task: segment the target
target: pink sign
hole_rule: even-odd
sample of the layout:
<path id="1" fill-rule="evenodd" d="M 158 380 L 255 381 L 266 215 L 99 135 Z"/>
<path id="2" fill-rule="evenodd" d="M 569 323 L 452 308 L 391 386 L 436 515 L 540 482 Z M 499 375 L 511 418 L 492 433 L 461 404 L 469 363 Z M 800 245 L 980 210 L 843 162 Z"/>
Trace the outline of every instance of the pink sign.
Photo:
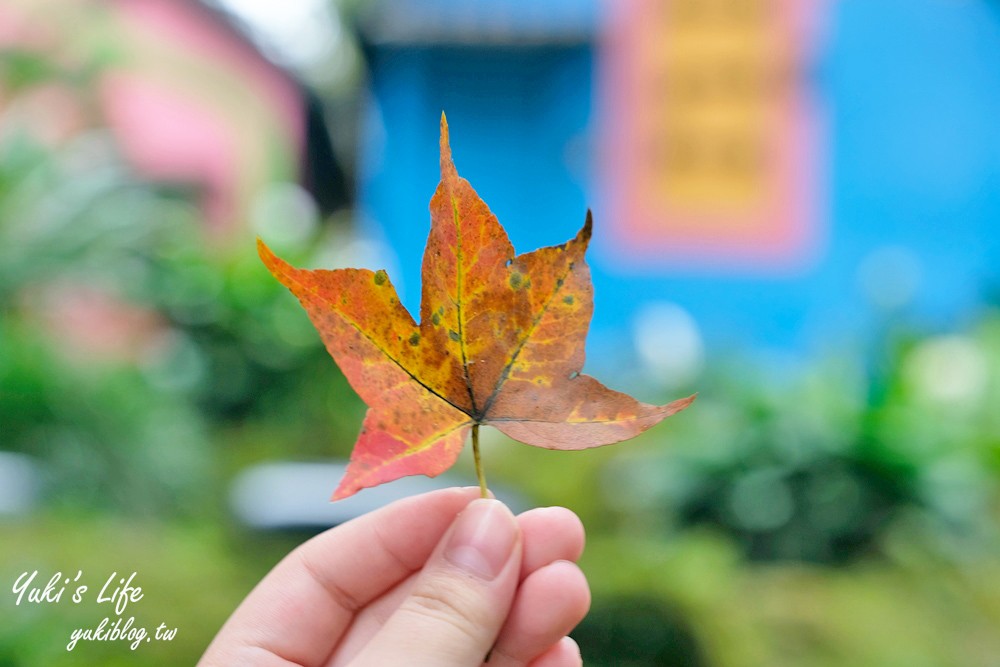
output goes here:
<path id="1" fill-rule="evenodd" d="M 695 268 L 787 269 L 804 264 L 813 256 L 819 235 L 820 130 L 823 124 L 806 80 L 822 0 L 619 0 L 608 4 L 609 24 L 601 57 L 602 167 L 599 179 L 607 194 L 606 224 L 613 228 L 609 241 L 629 266 Z"/>

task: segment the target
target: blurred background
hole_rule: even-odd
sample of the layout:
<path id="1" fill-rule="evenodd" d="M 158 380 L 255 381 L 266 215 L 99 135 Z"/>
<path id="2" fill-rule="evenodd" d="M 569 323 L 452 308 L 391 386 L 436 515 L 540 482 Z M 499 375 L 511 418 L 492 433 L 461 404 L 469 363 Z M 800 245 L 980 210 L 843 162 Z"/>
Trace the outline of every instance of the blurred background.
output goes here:
<path id="1" fill-rule="evenodd" d="M 255 255 L 256 234 L 299 266 L 385 268 L 414 312 L 429 200 L 438 178 L 438 118 L 447 112 L 456 163 L 524 251 L 570 239 L 593 208 L 596 310 L 588 344 L 588 372 L 651 403 L 700 392 L 694 407 L 628 444 L 577 453 L 550 452 L 513 443 L 488 430 L 483 452 L 490 485 L 515 507 L 562 504 L 580 513 L 590 535 L 583 565 L 595 591 L 592 613 L 574 634 L 592 666 L 1000 666 L 1000 67 L 1000 4 L 992 0 L 576 0 L 285 0 L 1 0 L 0 5 L 0 577 L 7 592 L 23 571 L 83 573 L 91 585 L 134 570 L 146 596 L 133 606 L 137 625 L 178 627 L 176 639 L 139 648 L 96 642 L 64 650 L 72 629 L 95 626 L 107 613 L 95 604 L 21 604 L 0 592 L 0 666 L 193 664 L 237 603 L 276 561 L 307 536 L 396 496 L 474 479 L 466 457 L 441 481 L 410 478 L 332 505 L 327 502 L 359 430 L 364 408 L 327 355 L 297 301 L 270 277 Z"/>

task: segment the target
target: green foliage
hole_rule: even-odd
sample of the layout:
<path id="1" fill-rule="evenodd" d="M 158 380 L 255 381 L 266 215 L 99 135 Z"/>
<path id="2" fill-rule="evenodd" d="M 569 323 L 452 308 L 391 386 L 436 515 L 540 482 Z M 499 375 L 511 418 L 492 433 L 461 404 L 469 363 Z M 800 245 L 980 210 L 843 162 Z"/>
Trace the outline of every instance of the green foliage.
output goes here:
<path id="1" fill-rule="evenodd" d="M 4 537 L 19 548 L 0 551 L 0 580 L 12 583 L 24 572 L 39 571 L 38 578 L 47 581 L 56 571 L 72 578 L 82 571 L 79 581 L 90 587 L 79 605 L 72 602 L 73 588 L 69 586 L 58 603 L 34 604 L 25 600 L 17 607 L 9 590 L 0 602 L 5 621 L 0 627 L 0 664 L 15 667 L 97 664 L 111 666 L 154 665 L 193 665 L 226 617 L 256 582 L 259 572 L 232 562 L 230 554 L 233 547 L 216 528 L 172 525 L 151 521 L 111 519 L 94 516 L 69 520 L 40 516 L 32 523 L 3 525 Z M 135 583 L 142 588 L 143 598 L 127 607 L 124 619 L 135 616 L 135 624 L 155 629 L 160 623 L 179 629 L 174 641 L 149 643 L 132 651 L 121 642 L 78 642 L 72 653 L 65 650 L 73 629 L 95 627 L 106 616 L 114 617 L 113 610 L 95 602 L 101 586 L 113 573 L 126 577 L 136 571 Z"/>
<path id="2" fill-rule="evenodd" d="M 225 500 L 232 473 L 262 459 L 327 457 L 339 441 L 349 445 L 362 411 L 308 325 L 255 258 L 208 245 L 190 193 L 138 180 L 124 164 L 108 135 L 96 130 L 64 142 L 45 142 L 24 128 L 6 126 L 0 137 L 0 450 L 29 454 L 42 474 L 40 505 L 28 517 L 0 517 L 0 542 L 17 548 L 0 550 L 0 577 L 9 593 L 0 599 L 0 665 L 72 664 L 193 664 L 237 602 L 295 541 L 233 531 Z M 19 573 L 36 569 L 41 573 L 82 569 L 89 580 L 135 569 L 146 595 L 137 608 L 137 621 L 153 627 L 162 620 L 179 628 L 177 639 L 145 652 L 107 643 L 80 644 L 71 654 L 64 649 L 71 629 L 95 626 L 104 615 L 94 603 L 14 606 L 9 590 Z M 18 62 L 21 86 L 28 87 L 63 73 Z M 309 252 L 313 238 L 284 249 L 302 256 Z"/>
<path id="3" fill-rule="evenodd" d="M 326 355 L 310 328 L 256 262 L 215 257 L 200 233 L 197 210 L 182 195 L 134 180 L 106 141 L 94 138 L 49 148 L 20 133 L 0 139 L 0 380 L 0 420 L 4 423 L 2 449 L 30 454 L 44 464 L 49 505 L 159 515 L 202 512 L 210 503 L 220 469 L 218 443 L 230 428 L 239 434 L 248 422 L 283 421 L 301 447 L 298 456 L 328 454 L 330 440 L 341 424 L 350 431 L 352 399 L 340 374 L 325 367 Z M 89 297 L 125 321 L 102 324 L 100 314 L 88 314 L 82 326 L 70 316 L 68 325 L 51 322 L 84 308 L 76 304 Z M 138 330 L 116 344 L 102 342 L 119 325 Z M 331 402 L 343 405 L 343 421 L 328 421 Z M 269 445 L 269 454 L 288 455 L 294 447 Z"/>
<path id="4" fill-rule="evenodd" d="M 1000 620 L 1000 572 L 995 558 L 972 559 L 960 564 L 942 558 L 920 544 L 924 538 L 910 522 L 899 522 L 883 535 L 884 554 L 879 558 L 834 568 L 807 564 L 766 564 L 745 562 L 736 543 L 708 530 L 686 530 L 670 539 L 591 537 L 582 565 L 590 577 L 595 602 L 592 614 L 600 617 L 621 609 L 623 599 L 641 603 L 641 612 L 618 626 L 650 619 L 649 635 L 661 639 L 629 664 L 652 667 L 665 664 L 655 657 L 663 647 L 681 643 L 677 664 L 704 664 L 728 667 L 752 667 L 764 664 L 786 664 L 807 667 L 918 665 L 930 667 L 987 667 L 1000 649 L 994 629 Z M 582 643 L 599 648 L 612 642 L 605 629 L 587 624 L 576 631 Z M 619 665 L 613 653 L 588 653 L 588 665 Z M 622 631 L 642 635 L 642 631 L 625 626 Z"/>

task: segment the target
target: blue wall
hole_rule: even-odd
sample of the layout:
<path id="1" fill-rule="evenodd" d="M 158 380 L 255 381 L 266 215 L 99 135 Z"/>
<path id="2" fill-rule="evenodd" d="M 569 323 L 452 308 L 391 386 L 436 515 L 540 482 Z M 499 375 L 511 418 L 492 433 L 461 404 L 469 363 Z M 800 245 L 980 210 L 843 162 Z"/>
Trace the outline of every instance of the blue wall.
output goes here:
<path id="1" fill-rule="evenodd" d="M 843 0 L 829 3 L 824 40 L 811 73 L 825 116 L 825 154 L 820 155 L 823 199 L 820 246 L 814 259 L 796 273 L 740 272 L 721 266 L 694 272 L 666 264 L 638 276 L 601 253 L 607 231 L 600 218 L 601 186 L 593 177 L 598 123 L 593 49 L 586 45 L 513 48 L 439 47 L 386 47 L 373 49 L 370 110 L 361 171 L 361 211 L 366 220 L 379 227 L 398 254 L 406 305 L 417 310 L 420 259 L 428 228 L 427 204 L 437 182 L 437 130 L 440 111 L 447 111 L 456 164 L 506 226 L 518 252 L 562 242 L 577 232 L 589 205 L 597 212 L 592 258 L 597 302 L 590 347 L 611 359 L 630 335 L 633 315 L 648 301 L 673 301 L 691 314 L 710 347 L 812 349 L 860 336 L 888 312 L 875 304 L 881 299 L 931 327 L 950 327 L 973 317 L 989 288 L 1000 285 L 1000 6 L 987 0 Z"/>

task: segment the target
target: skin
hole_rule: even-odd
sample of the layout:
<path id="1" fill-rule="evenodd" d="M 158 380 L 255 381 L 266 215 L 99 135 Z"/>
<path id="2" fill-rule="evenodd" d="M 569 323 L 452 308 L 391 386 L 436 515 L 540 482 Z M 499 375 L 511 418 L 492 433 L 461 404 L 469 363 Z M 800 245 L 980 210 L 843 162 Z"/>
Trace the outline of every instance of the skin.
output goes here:
<path id="1" fill-rule="evenodd" d="M 331 666 L 373 667 L 390 664 L 449 667 L 576 667 L 582 664 L 578 648 L 568 634 L 589 609 L 590 595 L 586 579 L 575 563 L 584 548 L 584 530 L 578 518 L 567 509 L 555 507 L 530 510 L 516 517 L 500 501 L 478 499 L 477 488 L 445 489 L 405 499 L 330 530 L 306 542 L 289 554 L 259 583 L 228 620 L 208 648 L 198 665 Z"/>

